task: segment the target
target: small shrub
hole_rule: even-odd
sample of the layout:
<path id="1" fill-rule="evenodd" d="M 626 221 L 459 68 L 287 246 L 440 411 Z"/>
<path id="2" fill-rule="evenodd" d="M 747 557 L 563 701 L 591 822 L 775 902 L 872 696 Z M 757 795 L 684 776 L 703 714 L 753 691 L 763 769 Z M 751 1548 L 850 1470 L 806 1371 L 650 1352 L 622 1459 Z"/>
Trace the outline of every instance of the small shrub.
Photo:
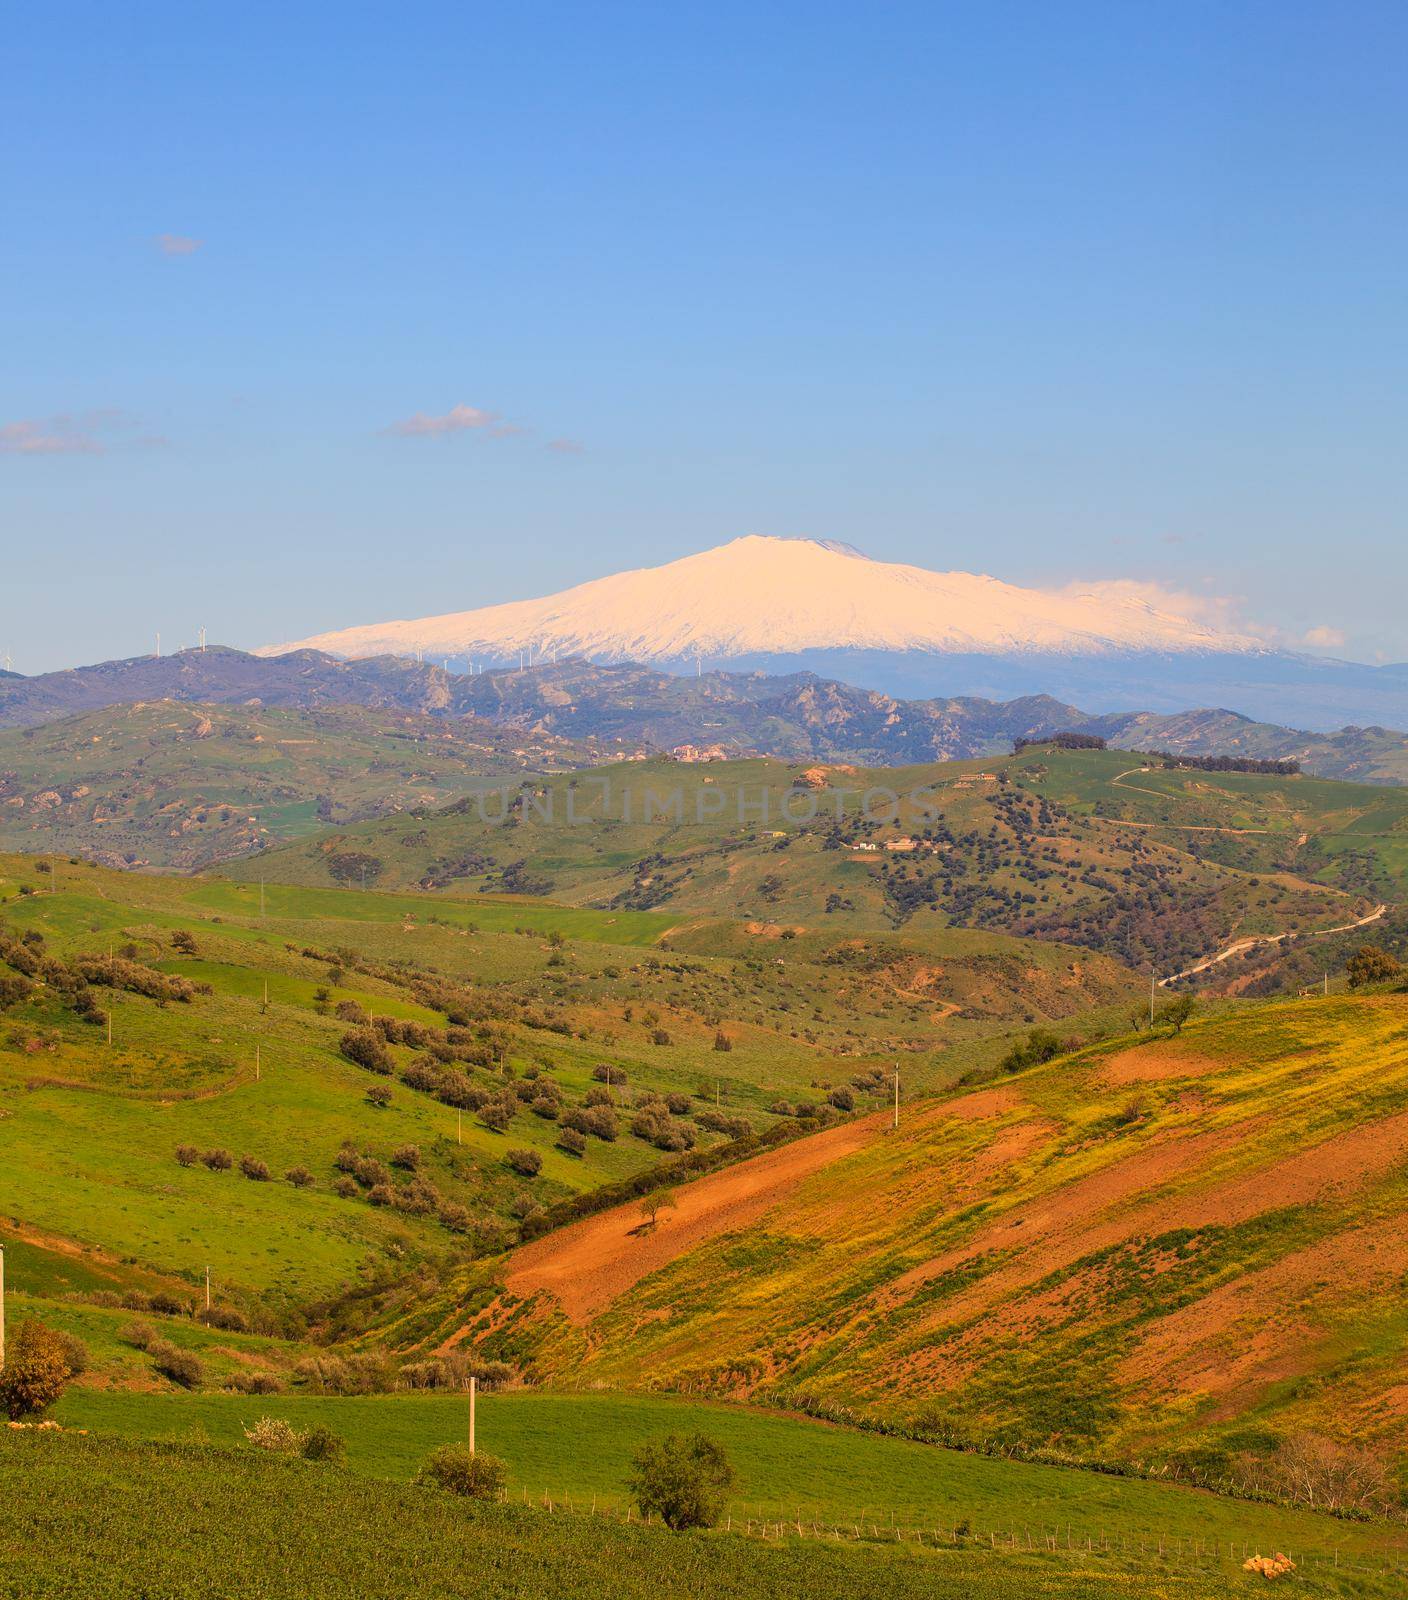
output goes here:
<path id="1" fill-rule="evenodd" d="M 119 1337 L 126 1343 L 139 1350 L 148 1350 L 157 1337 L 156 1332 L 150 1323 L 135 1318 L 126 1324 L 119 1332 Z"/>
<path id="2" fill-rule="evenodd" d="M 206 1326 L 224 1331 L 249 1332 L 249 1322 L 242 1312 L 232 1307 L 224 1306 L 213 1306 L 207 1308 L 203 1308 L 196 1313 L 196 1320 Z"/>
<path id="3" fill-rule="evenodd" d="M 224 1387 L 233 1392 L 250 1395 L 270 1395 L 282 1392 L 284 1386 L 282 1381 L 276 1374 L 264 1372 L 236 1372 L 227 1381 Z"/>
<path id="4" fill-rule="evenodd" d="M 433 1451 L 427 1459 L 417 1480 L 462 1497 L 483 1500 L 496 1499 L 507 1475 L 504 1463 L 496 1457 L 480 1452 L 471 1452 L 466 1444 L 446 1444 Z"/>
<path id="5" fill-rule="evenodd" d="M 26 1317 L 7 1346 L 5 1366 L 0 1371 L 0 1407 L 11 1420 L 16 1421 L 45 1410 L 59 1398 L 73 1373 L 64 1341 L 56 1331 L 32 1317 Z"/>
<path id="6" fill-rule="evenodd" d="M 390 1182 L 390 1173 L 384 1164 L 370 1156 L 358 1156 L 353 1163 L 352 1176 L 364 1187 L 369 1188 L 380 1184 L 384 1185 Z"/>
<path id="7" fill-rule="evenodd" d="M 183 1388 L 194 1389 L 201 1385 L 204 1375 L 203 1363 L 193 1353 L 181 1349 L 168 1341 L 159 1338 L 154 1340 L 146 1347 L 155 1371 Z"/>
<path id="8" fill-rule="evenodd" d="M 311 1356 L 300 1361 L 294 1375 L 314 1392 L 346 1396 L 389 1392 L 393 1389 L 395 1374 L 387 1355 L 381 1351 L 367 1351 L 338 1356 L 328 1354 Z"/>
<path id="9" fill-rule="evenodd" d="M 190 1312 L 190 1304 L 169 1291 L 159 1289 L 149 1297 L 146 1303 L 147 1309 L 158 1314 L 169 1316 L 184 1316 Z"/>
<path id="10" fill-rule="evenodd" d="M 359 1187 L 355 1180 L 349 1176 L 343 1176 L 336 1181 L 333 1186 L 334 1193 L 338 1196 L 345 1199 L 355 1198 L 360 1192 Z"/>
<path id="11" fill-rule="evenodd" d="M 78 1377 L 88 1370 L 89 1358 L 87 1347 L 79 1337 L 65 1330 L 60 1329 L 55 1332 L 71 1377 Z"/>
<path id="12" fill-rule="evenodd" d="M 668 1527 L 676 1531 L 694 1527 L 712 1527 L 718 1522 L 735 1475 L 720 1443 L 698 1432 L 690 1436 L 670 1435 L 659 1441 L 646 1442 L 635 1455 L 628 1484 L 643 1518 L 657 1514 Z"/>
<path id="13" fill-rule="evenodd" d="M 309 1187 L 314 1183 L 313 1175 L 307 1168 L 301 1165 L 297 1165 L 287 1170 L 284 1175 L 286 1181 L 295 1188 L 302 1189 Z"/>
<path id="14" fill-rule="evenodd" d="M 405 1171 L 414 1172 L 418 1170 L 421 1164 L 421 1152 L 417 1146 L 408 1144 L 395 1150 L 390 1157 L 390 1164 Z"/>
<path id="15" fill-rule="evenodd" d="M 376 1084 L 368 1088 L 365 1098 L 372 1106 L 382 1110 L 392 1102 L 392 1091 L 384 1085 Z"/>
<path id="16" fill-rule="evenodd" d="M 265 1416 L 260 1418 L 252 1427 L 245 1427 L 243 1431 L 246 1439 L 253 1448 L 274 1453 L 295 1454 L 300 1452 L 304 1442 L 304 1436 L 299 1434 L 286 1419 Z"/>
<path id="17" fill-rule="evenodd" d="M 242 1173 L 248 1180 L 265 1182 L 270 1180 L 270 1170 L 267 1164 L 263 1160 L 247 1155 L 240 1157 L 239 1167 Z"/>
<path id="18" fill-rule="evenodd" d="M 481 1390 L 501 1388 L 516 1376 L 516 1370 L 506 1362 L 487 1361 L 457 1349 L 446 1355 L 406 1364 L 399 1371 L 400 1386 L 414 1390 L 462 1390 L 467 1388 L 469 1377 L 475 1377 Z"/>
<path id="19" fill-rule="evenodd" d="M 587 1146 L 587 1140 L 581 1133 L 571 1128 L 561 1128 L 556 1141 L 557 1147 L 574 1156 L 580 1157 L 584 1154 Z"/>
<path id="20" fill-rule="evenodd" d="M 200 1161 L 200 1152 L 195 1146 L 187 1144 L 177 1145 L 175 1152 L 175 1160 L 184 1167 L 192 1167 Z"/>
<path id="21" fill-rule="evenodd" d="M 346 1442 L 344 1438 L 322 1424 L 316 1424 L 303 1436 L 300 1453 L 304 1459 L 340 1463 L 346 1456 Z"/>
<path id="22" fill-rule="evenodd" d="M 369 1071 L 382 1075 L 389 1075 L 392 1071 L 392 1060 L 380 1033 L 369 1027 L 359 1027 L 344 1034 L 340 1042 L 341 1053 L 349 1060 Z"/>
<path id="23" fill-rule="evenodd" d="M 212 1171 L 227 1171 L 233 1166 L 233 1156 L 229 1151 L 222 1148 L 215 1148 L 206 1151 L 201 1157 L 202 1162 Z"/>
<path id="24" fill-rule="evenodd" d="M 542 1158 L 535 1150 L 519 1148 L 508 1150 L 505 1160 L 512 1170 L 524 1177 L 533 1177 L 538 1175 L 542 1166 Z"/>
<path id="25" fill-rule="evenodd" d="M 670 1034 L 664 1028 L 654 1028 L 650 1036 L 652 1044 L 659 1046 L 669 1046 L 672 1042 Z"/>

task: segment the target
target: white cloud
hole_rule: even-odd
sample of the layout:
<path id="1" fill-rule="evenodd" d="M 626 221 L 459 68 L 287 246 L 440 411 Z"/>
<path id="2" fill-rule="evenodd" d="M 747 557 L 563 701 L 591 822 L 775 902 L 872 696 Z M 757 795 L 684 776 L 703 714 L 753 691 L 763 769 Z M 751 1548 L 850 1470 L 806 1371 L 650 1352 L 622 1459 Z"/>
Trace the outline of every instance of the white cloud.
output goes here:
<path id="1" fill-rule="evenodd" d="M 1177 588 L 1154 581 L 1133 579 L 1109 579 L 1071 583 L 1061 591 L 1069 595 L 1081 595 L 1118 602 L 1135 602 L 1145 604 L 1162 613 L 1190 620 L 1217 632 L 1271 642 L 1276 630 L 1247 620 L 1242 614 L 1242 602 L 1237 598 Z"/>
<path id="2" fill-rule="evenodd" d="M 444 415 L 432 415 L 421 412 L 391 425 L 387 432 L 400 437 L 442 437 L 461 432 L 486 428 L 492 437 L 503 437 L 520 430 L 509 424 L 504 424 L 498 414 L 461 403 L 454 406 Z"/>
<path id="3" fill-rule="evenodd" d="M 1289 650 L 1304 648 L 1329 650 L 1344 648 L 1348 641 L 1344 630 L 1328 625 L 1316 625 L 1302 632 L 1248 618 L 1245 598 L 1174 587 L 1151 580 L 1111 579 L 1068 584 L 1061 592 L 1117 602 L 1145 603 L 1160 612 L 1184 618 L 1220 634 L 1254 640 L 1267 647 Z"/>
<path id="4" fill-rule="evenodd" d="M 1346 644 L 1346 635 L 1342 630 L 1326 625 L 1318 625 L 1306 630 L 1300 642 L 1305 645 L 1316 648 L 1340 648 Z"/>
<path id="5" fill-rule="evenodd" d="M 545 447 L 551 451 L 564 454 L 581 454 L 585 447 L 578 441 L 568 438 L 556 438 L 548 441 Z"/>
<path id="6" fill-rule="evenodd" d="M 23 419 L 0 426 L 0 454 L 27 455 L 83 454 L 101 453 L 102 446 L 93 434 L 64 424 L 70 419 L 55 418 L 46 420 Z"/>
<path id="7" fill-rule="evenodd" d="M 79 415 L 61 414 L 46 418 L 20 419 L 0 426 L 0 454 L 34 456 L 49 455 L 102 454 L 110 447 L 160 447 L 168 442 L 157 436 L 136 435 L 137 421 L 119 410 L 110 408 L 91 411 Z"/>
<path id="8" fill-rule="evenodd" d="M 192 237 L 165 232 L 156 236 L 154 242 L 161 253 L 169 257 L 179 257 L 193 254 L 203 247 L 204 240 Z"/>

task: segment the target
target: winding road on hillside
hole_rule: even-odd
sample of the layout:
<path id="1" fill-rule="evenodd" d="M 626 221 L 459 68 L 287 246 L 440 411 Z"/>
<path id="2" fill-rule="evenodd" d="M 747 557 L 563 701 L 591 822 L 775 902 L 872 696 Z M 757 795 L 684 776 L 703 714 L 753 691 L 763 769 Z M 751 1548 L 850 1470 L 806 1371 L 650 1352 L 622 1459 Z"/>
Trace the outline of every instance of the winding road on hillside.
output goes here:
<path id="1" fill-rule="evenodd" d="M 1330 928 L 1315 930 L 1287 930 L 1279 933 L 1244 937 L 1235 941 L 1222 950 L 1179 972 L 1158 980 L 1158 986 L 1162 988 L 1205 971 L 1252 948 L 1264 945 L 1281 943 L 1294 938 L 1319 938 L 1353 931 L 1367 926 L 1381 919 L 1389 909 L 1388 904 L 1380 904 L 1371 912 L 1356 921 Z"/>
<path id="2" fill-rule="evenodd" d="M 1382 903 L 1358 920 L 1324 929 L 1312 930 L 1285 930 L 1272 934 L 1245 936 L 1183 970 L 1158 980 L 1158 987 L 1164 988 L 1208 970 L 1253 948 L 1285 942 L 1293 938 L 1319 938 L 1354 931 L 1375 923 L 1386 915 L 1390 905 Z M 1166 822 L 1123 821 L 1119 819 L 1091 819 L 1128 827 L 1169 827 L 1183 830 L 1241 835 L 1252 834 L 1263 835 L 1287 831 L 1267 828 L 1239 828 Z M 1166 800 L 1172 798 L 1164 792 L 1122 782 L 1126 778 L 1147 773 L 1152 769 L 1142 766 L 1123 771 L 1109 780 L 1110 786 L 1125 788 Z M 1296 840 L 1297 846 L 1306 844 L 1307 836 L 1303 831 Z M 1339 893 L 1347 893 L 1327 885 L 1318 885 Z"/>

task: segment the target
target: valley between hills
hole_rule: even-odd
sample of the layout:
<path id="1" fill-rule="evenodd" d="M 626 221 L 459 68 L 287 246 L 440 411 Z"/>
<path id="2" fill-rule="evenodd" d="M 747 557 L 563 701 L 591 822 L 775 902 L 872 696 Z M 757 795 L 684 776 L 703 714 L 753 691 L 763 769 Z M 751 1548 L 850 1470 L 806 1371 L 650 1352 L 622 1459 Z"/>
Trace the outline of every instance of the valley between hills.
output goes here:
<path id="1" fill-rule="evenodd" d="M 746 1537 L 820 1548 L 890 1594 L 1027 1580 L 1075 1594 L 1230 1592 L 1253 1548 L 1294 1545 L 1310 1593 L 1389 1595 L 1407 1431 L 1399 1401 L 1408 1078 L 1402 1066 L 1408 794 L 1286 771 L 1217 770 L 1056 739 L 990 758 L 886 768 L 774 759 L 599 761 L 593 746 L 386 712 L 194 706 L 173 702 L 94 713 L 31 730 L 86 758 L 116 807 L 127 762 L 204 810 L 206 871 L 127 871 L 106 863 L 105 821 L 68 811 L 69 850 L 0 856 L 0 1208 L 11 1325 L 32 1317 L 82 1346 L 83 1368 L 55 1409 L 60 1454 L 78 1473 L 119 1473 L 138 1498 L 197 1461 L 232 1504 L 254 1491 L 242 1431 L 254 1414 L 342 1436 L 351 1474 L 335 1493 L 397 1506 L 395 1484 L 454 1429 L 468 1374 L 485 1386 L 480 1427 L 509 1464 L 509 1499 L 573 1506 L 584 1553 L 628 1536 L 621 1487 L 632 1451 L 662 1428 L 696 1427 L 725 1440 L 739 1472 L 728 1515 Z M 330 800 L 243 839 L 224 820 L 272 815 L 276 784 L 319 786 Z M 18 1441 L 0 1467 L 23 1504 L 49 1469 Z M 1151 995 L 1150 983 L 1232 945 L 1238 953 Z M 426 1535 L 413 1505 L 395 1512 L 407 1561 Z M 128 790 L 125 829 L 149 826 L 149 794 Z M 562 1430 L 597 1442 L 586 1456 L 554 1448 Z M 295 1507 L 298 1478 L 257 1479 Z M 922 1566 L 926 1539 L 954 1561 Z"/>

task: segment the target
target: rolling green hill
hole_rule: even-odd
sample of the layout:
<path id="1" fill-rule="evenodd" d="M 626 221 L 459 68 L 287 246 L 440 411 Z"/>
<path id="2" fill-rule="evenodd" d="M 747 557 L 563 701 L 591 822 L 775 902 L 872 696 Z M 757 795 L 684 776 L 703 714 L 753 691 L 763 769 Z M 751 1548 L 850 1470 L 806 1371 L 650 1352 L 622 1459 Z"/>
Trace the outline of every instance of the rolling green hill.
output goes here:
<path id="1" fill-rule="evenodd" d="M 564 740 L 505 730 L 473 720 L 343 706 L 304 710 L 162 701 L 97 710 L 28 728 L 0 730 L 0 849 L 80 854 L 115 866 L 197 869 L 256 850 L 273 840 L 296 838 L 352 821 L 446 803 L 475 788 L 485 777 L 582 765 L 590 757 Z"/>
<path id="2" fill-rule="evenodd" d="M 516 889 L 597 908 L 662 908 L 679 918 L 740 916 L 761 928 L 823 930 L 832 940 L 859 928 L 977 928 L 1081 944 L 1144 970 L 1177 971 L 1240 936 L 1333 928 L 1367 915 L 1408 881 L 1408 797 L 1396 791 L 1316 780 L 1178 773 L 1164 776 L 1158 796 L 1139 793 L 1130 771 L 1138 759 L 1112 750 L 1066 751 L 1037 746 L 1004 763 L 959 762 L 912 768 L 800 767 L 763 759 L 689 764 L 661 759 L 510 785 L 496 795 L 343 830 L 264 853 L 231 872 L 309 885 L 329 882 L 357 861 L 379 886 L 441 891 Z"/>
<path id="3" fill-rule="evenodd" d="M 890 1063 L 903 1052 L 907 1085 L 944 1082 L 998 1053 L 1011 1026 L 1129 1005 L 1138 984 L 1112 963 L 1034 941 L 938 931 L 926 940 L 885 933 L 849 944 L 842 961 L 819 937 L 775 940 L 735 922 L 679 924 L 663 912 L 569 908 L 540 900 L 466 899 L 121 874 L 89 863 L 9 856 L 0 871 L 0 1213 L 47 1237 L 75 1239 L 195 1283 L 209 1262 L 230 1294 L 303 1306 L 376 1275 L 402 1276 L 412 1263 L 488 1248 L 588 1191 L 742 1138 L 787 1136 L 833 1114 L 827 1096 L 841 1088 L 860 1106 L 882 1104 Z M 264 1164 L 269 1181 L 175 1159 L 182 1144 Z M 380 1017 L 383 1076 L 349 1060 L 342 1041 Z M 564 1129 L 589 1099 L 606 1103 L 607 1138 L 590 1122 L 564 1149 Z M 367 1182 L 338 1168 L 347 1142 L 369 1162 Z M 391 1161 L 407 1145 L 420 1151 L 414 1169 Z M 313 1179 L 300 1187 L 283 1178 L 300 1167 Z M 485 1122 L 496 1106 L 508 1118 L 502 1130 Z M 378 1087 L 391 1091 L 382 1108 L 367 1099 Z"/>

